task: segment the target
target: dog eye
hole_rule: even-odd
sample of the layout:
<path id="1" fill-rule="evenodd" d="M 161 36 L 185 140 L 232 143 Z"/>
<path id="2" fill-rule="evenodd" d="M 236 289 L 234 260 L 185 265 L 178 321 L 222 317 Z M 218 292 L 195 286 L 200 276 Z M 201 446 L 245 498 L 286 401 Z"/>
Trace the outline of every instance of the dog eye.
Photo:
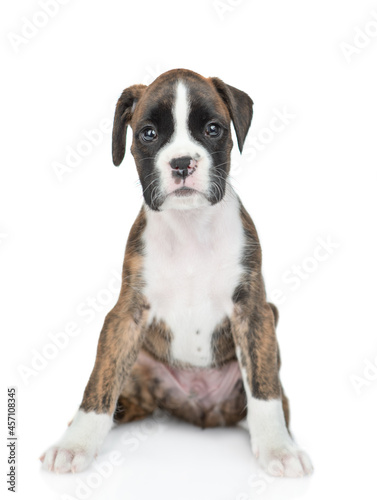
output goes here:
<path id="1" fill-rule="evenodd" d="M 146 127 L 140 134 L 141 139 L 145 142 L 150 142 L 156 139 L 157 138 L 157 134 L 156 130 L 152 127 Z"/>
<path id="2" fill-rule="evenodd" d="M 215 123 L 211 123 L 207 125 L 205 129 L 205 135 L 209 136 L 210 137 L 218 137 L 221 133 L 222 129 L 221 129 L 220 125 L 219 125 Z"/>

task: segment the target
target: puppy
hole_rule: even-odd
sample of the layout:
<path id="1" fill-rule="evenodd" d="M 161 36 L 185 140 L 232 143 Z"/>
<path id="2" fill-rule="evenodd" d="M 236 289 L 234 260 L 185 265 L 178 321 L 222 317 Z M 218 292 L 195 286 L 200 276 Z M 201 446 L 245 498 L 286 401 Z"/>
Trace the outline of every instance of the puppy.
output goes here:
<path id="1" fill-rule="evenodd" d="M 280 358 L 275 331 L 278 315 L 276 307 L 267 301 L 261 270 L 261 248 L 253 222 L 228 181 L 232 140 L 230 127 L 233 123 L 241 153 L 252 118 L 253 103 L 248 95 L 216 78 L 205 78 L 191 71 L 178 69 L 163 74 L 150 85 L 135 85 L 124 90 L 117 103 L 113 129 L 113 162 L 117 167 L 124 159 L 127 127 L 131 125 L 133 133 L 132 151 L 143 190 L 144 203 L 131 229 L 126 247 L 120 295 L 117 304 L 107 315 L 100 336 L 95 364 L 84 393 L 80 408 L 60 441 L 41 457 L 44 468 L 56 472 L 81 471 L 90 464 L 115 421 L 128 422 L 146 417 L 159 407 L 199 427 L 230 426 L 247 417 L 252 439 L 252 449 L 260 464 L 271 475 L 298 477 L 312 472 L 312 466 L 308 457 L 294 442 L 289 433 L 289 406 L 279 378 Z"/>

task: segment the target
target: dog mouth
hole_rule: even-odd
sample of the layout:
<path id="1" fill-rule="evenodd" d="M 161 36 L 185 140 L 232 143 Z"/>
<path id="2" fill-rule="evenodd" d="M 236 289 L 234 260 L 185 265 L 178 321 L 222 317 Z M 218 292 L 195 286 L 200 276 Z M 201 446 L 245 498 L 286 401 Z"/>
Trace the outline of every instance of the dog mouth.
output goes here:
<path id="1" fill-rule="evenodd" d="M 182 186 L 178 188 L 166 193 L 163 198 L 160 202 L 157 210 L 170 208 L 181 209 L 197 208 L 201 206 L 205 206 L 211 203 L 207 195 L 203 192 L 197 189 L 192 188 L 187 186 Z"/>
<path id="2" fill-rule="evenodd" d="M 171 193 L 169 194 L 179 197 L 186 197 L 191 196 L 197 193 L 198 193 L 198 191 L 192 188 L 189 188 L 184 186 L 180 188 L 175 190 Z"/>

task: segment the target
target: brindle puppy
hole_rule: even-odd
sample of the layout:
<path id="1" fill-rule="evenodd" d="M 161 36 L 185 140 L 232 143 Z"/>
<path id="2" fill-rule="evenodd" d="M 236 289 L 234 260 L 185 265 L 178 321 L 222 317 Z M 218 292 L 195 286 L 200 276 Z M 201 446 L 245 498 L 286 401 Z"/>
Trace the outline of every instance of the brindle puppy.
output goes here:
<path id="1" fill-rule="evenodd" d="M 278 314 L 276 307 L 267 302 L 261 270 L 261 249 L 253 222 L 228 181 L 232 143 L 230 127 L 232 120 L 241 152 L 251 122 L 253 102 L 248 95 L 216 78 L 205 78 L 193 72 L 180 69 L 164 73 L 149 86 L 135 85 L 124 90 L 117 104 L 113 132 L 113 161 L 118 166 L 124 158 L 128 124 L 133 128 L 132 153 L 135 159 L 145 201 L 129 235 L 125 254 L 121 292 L 117 303 L 107 316 L 99 340 L 96 361 L 77 414 L 61 440 L 44 454 L 41 461 L 47 469 L 62 472 L 82 470 L 91 462 L 115 420 L 125 422 L 143 418 L 159 407 L 200 427 L 234 425 L 247 415 L 253 450 L 263 467 L 272 474 L 297 477 L 311 472 L 312 468 L 309 458 L 293 441 L 288 431 L 289 407 L 279 378 L 280 358 L 275 332 Z"/>

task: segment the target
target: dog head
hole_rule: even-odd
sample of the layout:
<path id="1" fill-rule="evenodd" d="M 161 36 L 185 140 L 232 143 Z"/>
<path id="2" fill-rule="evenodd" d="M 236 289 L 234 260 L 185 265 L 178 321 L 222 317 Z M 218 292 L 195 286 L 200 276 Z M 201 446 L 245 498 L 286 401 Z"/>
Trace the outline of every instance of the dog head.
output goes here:
<path id="1" fill-rule="evenodd" d="M 217 78 L 205 78 L 189 70 L 178 69 L 166 72 L 160 76 L 150 85 L 134 85 L 124 90 L 117 103 L 113 129 L 113 162 L 117 167 L 122 162 L 125 152 L 127 126 L 130 125 L 133 131 L 133 139 L 131 150 L 134 157 L 143 190 L 143 195 L 146 203 L 152 210 L 177 209 L 188 209 L 218 203 L 225 194 L 227 177 L 230 167 L 230 153 L 233 145 L 230 128 L 232 120 L 235 129 L 239 148 L 241 152 L 251 122 L 253 102 L 247 94 L 227 84 Z"/>

